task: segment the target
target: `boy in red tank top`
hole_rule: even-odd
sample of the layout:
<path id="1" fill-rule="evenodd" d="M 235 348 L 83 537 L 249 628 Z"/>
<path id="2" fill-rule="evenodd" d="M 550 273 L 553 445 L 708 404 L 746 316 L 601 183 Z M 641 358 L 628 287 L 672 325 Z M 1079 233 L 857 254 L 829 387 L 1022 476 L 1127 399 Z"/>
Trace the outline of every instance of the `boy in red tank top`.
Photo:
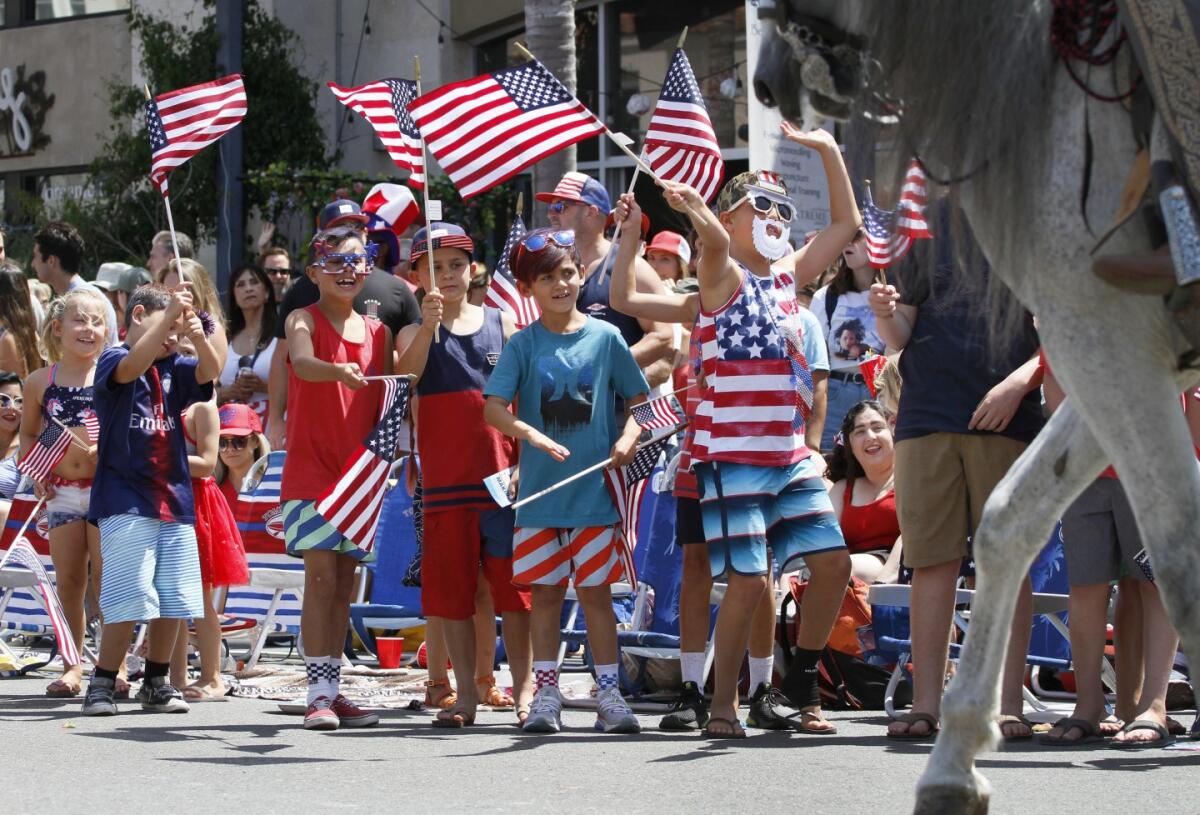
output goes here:
<path id="1" fill-rule="evenodd" d="M 356 565 L 369 555 L 325 521 L 316 509 L 316 499 L 342 475 L 343 465 L 378 422 L 382 398 L 382 386 L 363 377 L 392 373 L 391 335 L 379 321 L 357 315 L 352 305 L 373 265 L 357 231 L 341 228 L 319 232 L 313 242 L 314 259 L 305 272 L 318 287 L 321 299 L 314 305 L 292 312 L 285 325 L 289 348 L 289 387 L 288 392 L 289 442 L 281 486 L 287 552 L 304 558 L 305 582 L 301 621 L 308 689 L 305 729 L 324 730 L 375 725 L 379 717 L 355 707 L 339 691 L 342 644 L 345 638 Z"/>
<path id="2" fill-rule="evenodd" d="M 480 576 L 487 581 L 495 610 L 502 615 L 505 650 L 512 670 L 518 717 L 527 712 L 532 692 L 529 591 L 513 586 L 512 558 L 515 512 L 497 507 L 483 484 L 483 478 L 516 464 L 516 443 L 483 421 L 483 389 L 508 338 L 517 330 L 511 318 L 497 309 L 474 306 L 466 300 L 475 266 L 473 241 L 460 226 L 436 222 L 415 234 L 410 261 L 426 293 L 422 303 L 422 323 L 405 327 L 397 336 L 398 371 L 416 376 L 417 449 L 421 456 L 424 504 L 425 544 L 422 551 L 422 608 L 427 616 L 441 619 L 458 686 L 457 702 L 451 709 L 439 711 L 433 723 L 437 727 L 463 727 L 474 723 L 481 688 L 491 688 L 489 665 L 476 665 L 475 598 Z"/>

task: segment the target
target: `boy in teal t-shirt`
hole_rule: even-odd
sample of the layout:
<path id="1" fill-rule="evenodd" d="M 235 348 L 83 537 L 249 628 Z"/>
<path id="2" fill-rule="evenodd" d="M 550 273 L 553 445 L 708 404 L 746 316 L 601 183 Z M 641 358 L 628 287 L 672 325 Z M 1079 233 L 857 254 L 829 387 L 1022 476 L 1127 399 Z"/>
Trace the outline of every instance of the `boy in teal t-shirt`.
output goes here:
<path id="1" fill-rule="evenodd" d="M 621 396 L 629 408 L 644 401 L 650 388 L 616 328 L 580 313 L 575 306 L 582 279 L 573 233 L 542 229 L 528 234 L 514 250 L 509 262 L 523 294 L 534 297 L 542 313 L 539 320 L 510 338 L 486 387 L 485 420 L 501 431 L 522 441 L 518 498 L 532 495 L 610 456 L 615 467 L 632 461 L 640 428 L 631 418 L 619 429 L 614 419 L 615 398 Z M 610 586 L 624 577 L 618 516 L 598 471 L 518 509 L 514 536 L 513 583 L 531 586 L 533 646 L 536 694 L 523 730 L 540 734 L 560 730 L 562 701 L 557 687 L 560 610 L 569 581 L 573 582 L 588 622 L 588 637 L 595 659 L 598 686 L 596 729 L 607 732 L 637 733 L 641 728 L 617 688 L 617 645 Z M 517 416 L 508 407 L 516 399 Z"/>

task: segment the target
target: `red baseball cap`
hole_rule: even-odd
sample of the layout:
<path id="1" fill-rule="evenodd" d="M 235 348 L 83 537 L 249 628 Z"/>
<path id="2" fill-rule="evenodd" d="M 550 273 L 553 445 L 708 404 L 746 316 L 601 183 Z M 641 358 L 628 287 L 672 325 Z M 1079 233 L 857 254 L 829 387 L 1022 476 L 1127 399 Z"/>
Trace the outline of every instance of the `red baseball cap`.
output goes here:
<path id="1" fill-rule="evenodd" d="M 641 219 L 641 226 L 640 237 L 644 240 L 650 228 L 650 218 L 643 212 Z M 615 227 L 615 210 L 609 212 L 606 218 L 604 230 L 607 231 Z"/>
<path id="2" fill-rule="evenodd" d="M 255 411 L 246 404 L 236 403 L 227 403 L 219 408 L 220 434 L 228 436 L 245 436 L 262 433 L 261 421 Z"/>
<path id="3" fill-rule="evenodd" d="M 673 255 L 679 258 L 685 265 L 689 263 L 691 258 L 691 249 L 686 239 L 678 233 L 670 231 L 662 231 L 657 234 L 646 248 L 646 252 L 659 251 Z"/>

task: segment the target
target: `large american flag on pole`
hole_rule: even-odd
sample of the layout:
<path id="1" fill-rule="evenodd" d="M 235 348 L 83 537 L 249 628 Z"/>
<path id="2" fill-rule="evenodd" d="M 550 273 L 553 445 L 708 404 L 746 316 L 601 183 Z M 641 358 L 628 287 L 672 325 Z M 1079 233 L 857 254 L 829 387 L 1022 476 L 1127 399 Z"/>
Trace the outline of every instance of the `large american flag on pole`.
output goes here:
<path id="1" fill-rule="evenodd" d="M 145 110 L 146 124 L 152 150 L 151 179 L 165 198 L 167 194 L 169 172 L 181 165 L 195 154 L 241 122 L 247 112 L 245 88 L 240 74 L 232 74 L 221 79 L 169 92 L 146 102 Z"/>
<path id="2" fill-rule="evenodd" d="M 416 98 L 416 83 L 410 79 L 387 78 L 353 88 L 342 87 L 330 82 L 326 84 L 340 102 L 361 115 L 374 128 L 389 156 L 400 169 L 409 171 L 408 185 L 418 190 L 423 188 L 426 176 L 420 134 L 408 110 L 409 103 Z"/>
<path id="3" fill-rule="evenodd" d="M 533 298 L 522 295 L 509 264 L 511 253 L 527 232 L 522 219 L 518 213 L 513 222 L 484 299 L 484 305 L 491 306 L 511 314 L 518 328 L 524 328 L 540 318 L 540 309 Z"/>
<path id="4" fill-rule="evenodd" d="M 48 477 L 64 456 L 71 442 L 71 434 L 55 422 L 46 422 L 44 429 L 26 454 L 18 462 L 16 466 L 19 472 L 35 481 L 40 481 Z"/>
<path id="5" fill-rule="evenodd" d="M 429 149 L 452 180 L 463 199 L 469 199 L 512 177 L 524 168 L 561 149 L 604 132 L 606 127 L 543 65 L 536 60 L 438 88 L 417 98 L 408 108 Z"/>
<path id="6" fill-rule="evenodd" d="M 640 508 L 648 477 L 653 472 L 672 433 L 665 433 L 641 445 L 631 463 L 621 468 L 608 468 L 603 471 L 607 489 L 620 517 L 621 544 L 619 554 L 625 571 L 631 583 L 636 588 L 637 580 L 633 557 L 633 552 L 637 544 L 637 531 L 640 515 Z"/>
<path id="7" fill-rule="evenodd" d="M 644 139 L 644 152 L 652 169 L 663 179 L 683 183 L 695 188 L 705 201 L 709 201 L 718 191 L 723 180 L 724 166 L 720 147 L 707 112 L 706 106 L 688 59 L 682 49 L 676 49 Z"/>
<path id="8" fill-rule="evenodd" d="M 863 211 L 864 227 L 867 239 L 867 251 L 870 263 L 874 268 L 885 268 L 903 258 L 910 249 L 914 239 L 932 237 L 925 215 L 927 199 L 927 180 L 922 165 L 917 159 L 913 159 L 908 166 L 897 209 L 893 211 L 880 210 L 874 203 L 869 186 L 866 191 Z"/>
<path id="9" fill-rule="evenodd" d="M 355 453 L 347 460 L 341 477 L 318 498 L 316 504 L 317 512 L 332 526 L 364 552 L 372 550 L 386 483 L 393 462 L 409 400 L 410 380 L 401 378 L 384 380 L 385 389 L 382 414 L 379 422 Z"/>

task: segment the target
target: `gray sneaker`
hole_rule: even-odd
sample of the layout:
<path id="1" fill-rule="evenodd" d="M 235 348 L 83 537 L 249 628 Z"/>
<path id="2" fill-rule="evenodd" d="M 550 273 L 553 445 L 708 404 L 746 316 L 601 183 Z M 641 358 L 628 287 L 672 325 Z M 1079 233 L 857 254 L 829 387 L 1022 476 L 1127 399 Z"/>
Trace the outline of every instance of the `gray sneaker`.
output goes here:
<path id="1" fill-rule="evenodd" d="M 115 715 L 118 711 L 114 701 L 115 681 L 111 679 L 99 677 L 93 677 L 90 682 L 83 702 L 81 714 L 85 716 L 108 716 Z"/>
<path id="2" fill-rule="evenodd" d="M 144 680 L 137 694 L 137 698 L 140 702 L 143 710 L 154 712 L 177 713 L 186 713 L 190 709 L 181 692 L 170 683 L 167 677 L 152 677 Z"/>
<path id="3" fill-rule="evenodd" d="M 562 700 L 557 688 L 553 686 L 546 686 L 539 690 L 532 700 L 529 714 L 522 727 L 523 732 L 532 733 L 556 733 L 560 731 L 562 726 L 561 720 Z"/>
<path id="4" fill-rule="evenodd" d="M 594 726 L 595 730 L 607 733 L 633 734 L 639 733 L 641 729 L 638 720 L 621 695 L 619 689 L 615 687 L 599 691 L 596 698 L 597 704 L 597 718 Z"/>

